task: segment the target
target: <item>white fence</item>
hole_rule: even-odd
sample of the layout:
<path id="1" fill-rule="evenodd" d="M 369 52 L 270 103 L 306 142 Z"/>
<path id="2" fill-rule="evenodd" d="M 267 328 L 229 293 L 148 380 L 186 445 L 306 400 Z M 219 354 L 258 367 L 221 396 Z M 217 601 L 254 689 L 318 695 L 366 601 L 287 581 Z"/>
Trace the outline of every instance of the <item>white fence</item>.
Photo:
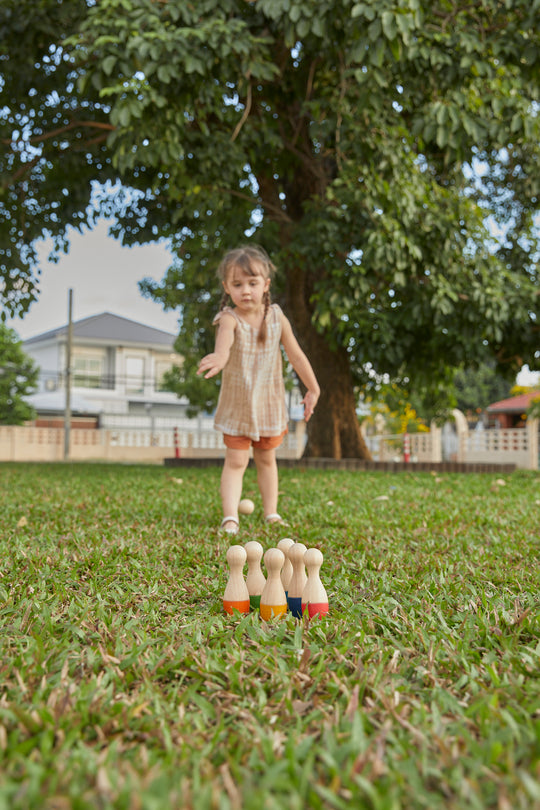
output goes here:
<path id="1" fill-rule="evenodd" d="M 178 456 L 186 458 L 223 457 L 225 451 L 220 433 L 213 430 L 199 429 L 195 425 L 191 430 L 181 429 L 132 430 L 124 429 L 71 429 L 70 434 L 70 460 L 102 460 L 124 462 L 162 463 L 164 458 Z M 438 463 L 444 460 L 451 460 L 464 463 L 489 463 L 514 464 L 520 468 L 537 470 L 539 466 L 538 420 L 528 419 L 525 428 L 502 430 L 493 429 L 471 433 L 457 421 L 456 452 L 453 458 L 443 459 L 441 430 L 433 425 L 429 432 L 410 434 L 410 461 Z M 58 461 L 64 459 L 64 430 L 57 428 L 51 428 L 0 426 L 0 461 Z M 378 435 L 364 436 L 374 461 L 403 461 L 403 435 Z M 299 421 L 278 450 L 278 457 L 293 459 L 301 457 L 305 446 L 305 424 Z"/>
<path id="2" fill-rule="evenodd" d="M 162 463 L 165 457 L 223 457 L 225 452 L 221 433 L 214 430 L 173 430 L 81 429 L 70 430 L 70 461 L 101 460 L 124 462 Z M 0 426 L 0 461 L 59 461 L 64 459 L 64 430 L 60 428 L 44 428 L 25 426 Z M 286 435 L 276 455 L 283 458 L 300 458 L 305 445 L 305 429 L 302 423 L 297 423 L 296 430 Z"/>
<path id="3" fill-rule="evenodd" d="M 491 429 L 460 436 L 460 455 L 468 461 L 477 462 L 487 462 L 497 458 L 503 460 L 507 463 L 514 463 L 517 467 L 529 469 L 538 469 L 538 420 L 528 420 L 526 428 L 506 429 Z"/>
<path id="4" fill-rule="evenodd" d="M 451 458 L 443 459 L 442 431 L 433 425 L 428 433 L 409 434 L 410 450 L 410 461 L 439 463 L 444 460 L 449 460 L 464 463 L 515 464 L 517 468 L 539 470 L 539 420 L 528 418 L 525 427 L 512 429 L 490 429 L 470 432 L 464 419 L 456 419 L 455 452 Z M 364 437 L 375 461 L 404 461 L 404 434 L 392 435 L 379 434 Z"/>
<path id="5" fill-rule="evenodd" d="M 427 462 L 438 463 L 442 461 L 441 429 L 433 427 L 429 432 L 408 434 L 409 447 L 410 462 Z M 404 434 L 386 435 L 371 435 L 364 436 L 367 445 L 374 461 L 404 461 Z"/>

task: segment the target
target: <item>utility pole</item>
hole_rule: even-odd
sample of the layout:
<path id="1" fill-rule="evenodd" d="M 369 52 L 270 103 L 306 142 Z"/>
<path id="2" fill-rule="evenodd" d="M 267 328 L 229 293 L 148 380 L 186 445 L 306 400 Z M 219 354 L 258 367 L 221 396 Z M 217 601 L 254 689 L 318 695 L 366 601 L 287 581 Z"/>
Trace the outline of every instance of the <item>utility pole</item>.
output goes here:
<path id="1" fill-rule="evenodd" d="M 64 460 L 68 460 L 70 455 L 70 440 L 71 418 L 71 377 L 72 355 L 73 326 L 72 317 L 73 293 L 71 287 L 68 292 L 68 323 L 66 353 L 65 380 L 65 401 L 64 424 Z"/>

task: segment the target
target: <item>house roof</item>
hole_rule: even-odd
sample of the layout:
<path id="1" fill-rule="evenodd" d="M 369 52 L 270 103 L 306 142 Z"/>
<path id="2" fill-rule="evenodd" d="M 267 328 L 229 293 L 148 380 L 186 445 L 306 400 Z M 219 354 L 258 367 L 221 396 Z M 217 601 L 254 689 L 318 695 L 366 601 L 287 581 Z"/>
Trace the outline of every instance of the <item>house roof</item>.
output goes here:
<path id="1" fill-rule="evenodd" d="M 490 413 L 524 413 L 530 405 L 533 399 L 540 397 L 540 390 L 525 393 L 496 402 L 488 406 L 487 411 Z"/>
<path id="2" fill-rule="evenodd" d="M 129 343 L 157 344 L 171 346 L 176 338 L 175 334 L 163 331 L 108 312 L 99 314 L 73 322 L 73 334 L 75 338 L 97 339 L 101 341 L 115 341 Z M 24 341 L 24 345 L 30 345 L 47 340 L 67 336 L 68 324 L 30 338 Z"/>

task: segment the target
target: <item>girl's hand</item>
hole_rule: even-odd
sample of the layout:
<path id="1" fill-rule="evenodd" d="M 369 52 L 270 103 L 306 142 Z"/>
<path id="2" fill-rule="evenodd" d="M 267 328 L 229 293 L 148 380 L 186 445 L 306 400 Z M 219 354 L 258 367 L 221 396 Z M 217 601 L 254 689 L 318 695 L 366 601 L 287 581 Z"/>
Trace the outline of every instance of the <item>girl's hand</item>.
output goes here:
<path id="1" fill-rule="evenodd" d="M 308 422 L 312 415 L 319 397 L 319 393 L 308 390 L 302 402 L 304 406 L 304 418 L 305 422 Z"/>
<path id="2" fill-rule="evenodd" d="M 197 372 L 197 376 L 203 374 L 205 379 L 210 378 L 216 375 L 225 367 L 228 357 L 215 352 L 204 356 L 200 362 Z"/>
<path id="3" fill-rule="evenodd" d="M 236 321 L 233 315 L 222 311 L 219 321 L 214 352 L 203 357 L 199 364 L 197 375 L 204 374 L 205 379 L 212 377 L 219 373 L 227 364 L 234 339 L 234 332 L 236 328 Z"/>

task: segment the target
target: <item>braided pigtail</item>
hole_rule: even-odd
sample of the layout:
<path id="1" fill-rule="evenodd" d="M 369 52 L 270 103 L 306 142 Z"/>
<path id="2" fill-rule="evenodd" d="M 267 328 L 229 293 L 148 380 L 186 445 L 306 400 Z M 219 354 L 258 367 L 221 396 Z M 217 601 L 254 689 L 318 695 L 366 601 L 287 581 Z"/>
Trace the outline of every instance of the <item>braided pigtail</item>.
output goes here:
<path id="1" fill-rule="evenodd" d="M 220 312 L 227 306 L 229 297 L 227 293 L 225 292 L 224 292 L 221 298 L 219 309 Z"/>
<path id="2" fill-rule="evenodd" d="M 271 297 L 268 289 L 264 294 L 263 298 L 264 304 L 264 311 L 263 318 L 259 332 L 257 338 L 257 343 L 262 345 L 266 342 L 267 332 L 267 322 L 266 320 L 269 309 L 271 302 Z"/>

